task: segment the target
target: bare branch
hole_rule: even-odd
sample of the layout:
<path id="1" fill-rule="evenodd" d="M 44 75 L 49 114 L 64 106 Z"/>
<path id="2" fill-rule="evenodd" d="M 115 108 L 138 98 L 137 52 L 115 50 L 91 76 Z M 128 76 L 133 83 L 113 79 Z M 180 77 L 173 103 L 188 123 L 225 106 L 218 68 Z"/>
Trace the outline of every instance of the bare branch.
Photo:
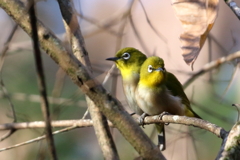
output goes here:
<path id="1" fill-rule="evenodd" d="M 4 151 L 18 147 L 29 144 L 36 142 L 37 142 L 46 138 L 46 135 L 44 135 L 39 137 L 38 137 L 24 142 L 16 144 L 12 146 L 7 147 L 0 149 L 0 152 Z M 72 127 L 65 128 L 61 130 L 56 131 L 52 133 L 54 135 L 60 133 L 66 132 L 75 128 L 77 127 L 73 126 L 70 126 Z"/>
<path id="2" fill-rule="evenodd" d="M 231 131 L 230 131 L 228 136 L 224 138 L 220 151 L 217 156 L 216 160 L 222 160 L 227 159 L 232 160 L 236 160 L 240 159 L 240 149 L 239 144 L 240 138 L 239 140 L 240 130 L 240 123 L 238 122 L 232 127 Z"/>
<path id="3" fill-rule="evenodd" d="M 6 97 L 10 105 L 13 117 L 13 122 L 17 122 L 17 119 L 13 103 L 12 102 L 8 92 L 4 84 L 4 82 L 2 76 L 2 70 L 6 55 L 7 52 L 9 48 L 9 46 L 14 35 L 18 27 L 18 26 L 16 23 L 13 27 L 13 28 L 8 37 L 6 42 L 5 43 L 4 47 L 1 53 L 0 62 L 0 85 L 2 89 L 2 94 L 3 92 L 4 97 Z M 11 136 L 16 130 L 13 129 L 9 131 L 4 135 L 0 138 L 0 141 L 2 141 Z"/>
<path id="4" fill-rule="evenodd" d="M 47 140 L 50 150 L 51 159 L 56 160 L 58 159 L 54 143 L 53 134 L 52 136 L 51 120 L 50 115 L 49 106 L 47 98 L 47 94 L 45 80 L 44 72 L 42 64 L 41 52 L 39 46 L 38 41 L 39 43 L 37 24 L 37 20 L 35 14 L 35 6 L 34 2 L 32 2 L 28 1 L 30 2 L 29 5 L 30 5 L 29 12 L 31 24 L 32 31 L 32 35 L 35 61 L 37 72 L 38 84 L 42 102 L 41 105 L 42 112 L 45 120 L 46 127 L 45 129 Z"/>
<path id="5" fill-rule="evenodd" d="M 81 107 L 86 107 L 86 102 L 85 100 L 81 100 L 75 101 L 74 100 L 69 98 L 70 99 L 66 98 L 60 98 L 60 97 L 58 98 L 49 96 L 48 98 L 49 102 L 49 103 L 57 105 L 66 105 L 68 106 L 77 105 Z M 35 95 L 35 94 L 28 95 L 24 93 L 12 93 L 10 94 L 9 92 L 9 97 L 15 100 L 23 101 L 27 101 L 39 103 L 41 102 L 40 97 L 39 95 Z M 4 92 L 0 91 L 0 98 L 4 98 L 5 96 Z"/>
<path id="6" fill-rule="evenodd" d="M 65 22 L 66 23 L 65 27 L 68 32 L 66 33 L 70 34 L 70 43 L 72 47 L 72 51 L 73 53 L 81 63 L 91 71 L 91 66 L 87 51 L 85 47 L 85 44 L 84 39 L 81 33 L 80 26 L 79 26 L 76 14 L 74 12 L 73 5 L 70 1 L 62 0 L 58 0 L 59 5 Z M 90 113 L 94 123 L 94 129 L 99 143 L 105 159 L 114 159 L 118 160 L 119 158 L 116 147 L 111 134 L 109 128 L 106 117 L 101 113 L 99 108 L 86 96 L 86 98 L 88 105 L 88 109 Z"/>
<path id="7" fill-rule="evenodd" d="M 240 21 L 240 9 L 237 5 L 236 2 L 235 2 L 232 0 L 224 0 L 225 2 L 231 9 L 237 17 Z"/>
<path id="8" fill-rule="evenodd" d="M 157 30 L 153 25 L 149 18 L 148 17 L 146 10 L 143 4 L 142 0 L 139 0 L 139 2 L 144 12 L 146 20 L 149 25 L 158 37 L 166 44 L 168 43 L 167 40 L 167 39 L 164 35 L 157 31 Z"/>
<path id="9" fill-rule="evenodd" d="M 144 50 L 145 52 L 144 53 L 148 55 L 149 55 L 150 52 L 148 50 L 147 46 L 146 46 L 144 41 L 143 40 L 143 39 L 139 33 L 139 32 L 133 20 L 132 15 L 129 16 L 129 21 L 132 28 L 136 37 L 137 37 L 137 39 Z"/>
<path id="10" fill-rule="evenodd" d="M 105 114 L 110 121 L 116 126 L 121 133 L 126 139 L 136 150 L 143 158 L 148 159 L 165 159 L 161 153 L 158 148 L 138 126 L 134 122 L 128 113 L 124 109 L 121 103 L 108 94 L 106 90 L 98 83 L 94 79 L 91 73 L 73 56 L 66 51 L 64 47 L 61 46 L 61 42 L 48 30 L 39 22 L 38 24 L 39 36 L 39 41 L 42 47 L 53 60 L 62 67 L 62 68 L 68 75 L 72 79 L 75 84 L 79 86 L 84 93 L 100 108 L 101 112 Z M 6 13 L 12 17 L 26 32 L 26 33 L 30 34 L 31 30 L 29 22 L 29 16 L 25 14 L 24 9 L 22 3 L 16 0 L 10 1 L 0 0 L 0 7 L 4 9 Z"/>
<path id="11" fill-rule="evenodd" d="M 147 116 L 144 120 L 144 124 L 149 125 L 147 124 L 162 123 L 167 123 L 180 124 L 197 127 L 203 129 L 212 133 L 219 137 L 224 138 L 227 132 L 222 128 L 218 126 L 207 121 L 201 119 L 183 116 L 173 115 L 164 115 L 161 120 L 159 116 L 157 115 L 155 116 Z M 35 121 L 37 122 L 29 122 L 15 123 L 11 123 L 1 124 L 0 126 L 0 130 L 19 129 L 27 129 L 40 128 L 44 128 L 45 126 L 44 122 L 40 121 Z M 51 127 L 66 127 L 75 126 L 79 128 L 86 127 L 91 127 L 93 124 L 92 120 L 86 119 L 82 119 L 78 120 L 64 120 L 52 121 L 51 125 L 53 126 Z M 134 115 L 135 123 L 139 124 L 138 115 Z M 114 127 L 116 127 L 109 121 L 108 120 L 109 126 Z"/>
<path id="12" fill-rule="evenodd" d="M 194 74 L 184 83 L 183 87 L 186 88 L 196 79 L 200 76 L 207 72 L 216 68 L 220 66 L 220 65 L 230 61 L 232 61 L 238 58 L 240 58 L 240 51 L 236 52 L 227 56 L 225 56 L 209 63 L 204 65 L 203 68 Z"/>

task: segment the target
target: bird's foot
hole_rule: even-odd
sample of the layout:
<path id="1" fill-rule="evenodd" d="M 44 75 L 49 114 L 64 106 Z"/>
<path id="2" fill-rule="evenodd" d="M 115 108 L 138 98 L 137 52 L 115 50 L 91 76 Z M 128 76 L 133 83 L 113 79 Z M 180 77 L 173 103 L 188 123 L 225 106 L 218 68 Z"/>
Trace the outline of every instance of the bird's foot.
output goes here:
<path id="1" fill-rule="evenodd" d="M 162 120 L 162 117 L 165 115 L 170 115 L 170 113 L 163 111 L 165 112 L 163 112 L 159 115 L 159 119 Z M 169 125 L 169 123 L 164 123 L 165 125 Z"/>
<path id="2" fill-rule="evenodd" d="M 147 113 L 143 113 L 139 118 L 139 123 L 144 129 L 144 119 L 148 114 Z"/>

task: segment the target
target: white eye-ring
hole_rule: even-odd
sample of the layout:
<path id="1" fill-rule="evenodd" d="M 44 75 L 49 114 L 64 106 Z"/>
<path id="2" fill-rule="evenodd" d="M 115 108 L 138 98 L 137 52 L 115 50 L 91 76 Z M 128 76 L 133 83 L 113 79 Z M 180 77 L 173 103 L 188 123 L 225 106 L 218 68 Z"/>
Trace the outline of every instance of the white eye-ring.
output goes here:
<path id="1" fill-rule="evenodd" d="M 130 54 L 126 52 L 126 54 L 125 52 L 122 56 L 122 58 L 126 60 L 130 58 Z"/>
<path id="2" fill-rule="evenodd" d="M 149 65 L 148 68 L 148 72 L 150 72 L 150 74 L 153 70 L 153 69 L 152 65 Z"/>

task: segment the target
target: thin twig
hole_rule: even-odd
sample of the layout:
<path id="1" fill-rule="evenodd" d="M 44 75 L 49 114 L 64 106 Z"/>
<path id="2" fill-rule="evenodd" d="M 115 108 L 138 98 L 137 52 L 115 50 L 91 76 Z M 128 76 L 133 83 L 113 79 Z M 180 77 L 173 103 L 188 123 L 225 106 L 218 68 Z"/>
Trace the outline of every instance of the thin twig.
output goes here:
<path id="1" fill-rule="evenodd" d="M 62 91 L 64 84 L 64 80 L 66 76 L 66 73 L 60 68 L 59 68 L 56 74 L 55 79 L 54 87 L 52 91 L 52 97 L 55 99 L 59 98 L 62 92 Z M 59 114 L 61 110 L 61 107 L 57 106 L 58 105 L 53 105 L 52 108 L 53 108 L 52 113 L 52 117 L 54 120 L 53 115 L 56 119 Z M 57 102 L 53 103 L 56 104 L 56 103 Z"/>
<path id="2" fill-rule="evenodd" d="M 49 96 L 48 97 L 49 103 L 60 106 L 58 105 L 64 105 L 69 106 L 76 105 L 82 107 L 86 107 L 87 105 L 85 100 L 80 100 L 76 101 L 72 100 L 75 99 L 75 95 L 74 95 L 70 97 L 72 98 L 60 98 L 62 97 L 57 98 Z M 40 96 L 34 94 L 28 95 L 24 93 L 9 93 L 8 97 L 9 96 L 12 99 L 20 101 L 27 101 L 34 102 L 38 103 L 41 102 Z M 0 91 L 0 98 L 4 98 L 5 96 L 4 92 L 2 91 Z M 79 100 L 79 94 L 77 94 L 78 98 Z"/>
<path id="3" fill-rule="evenodd" d="M 16 25 L 15 23 L 14 25 L 11 32 L 10 33 L 6 41 L 3 49 L 1 53 L 0 62 L 0 85 L 2 89 L 2 92 L 4 96 L 8 101 L 11 108 L 11 110 L 13 118 L 13 122 L 17 122 L 17 119 L 14 106 L 12 102 L 8 92 L 4 84 L 4 82 L 2 76 L 2 70 L 4 63 L 7 51 L 8 51 L 9 47 L 9 46 L 14 35 L 18 27 L 17 23 Z M 15 129 L 11 129 L 11 130 L 4 134 L 0 139 L 0 141 L 2 141 L 9 137 L 16 131 Z"/>
<path id="4" fill-rule="evenodd" d="M 50 149 L 50 153 L 51 157 L 53 160 L 58 160 L 57 155 L 54 143 L 53 134 L 52 136 L 51 120 L 50 115 L 49 106 L 47 98 L 47 94 L 45 80 L 43 68 L 42 63 L 41 53 L 38 42 L 39 42 L 37 26 L 37 20 L 35 14 L 35 8 L 34 3 L 30 3 L 29 5 L 31 5 L 29 9 L 29 13 L 31 22 L 32 31 L 32 35 L 35 61 L 37 73 L 38 83 L 40 93 L 42 102 L 41 105 L 42 112 L 45 120 L 46 126 L 45 130 L 46 132 L 47 141 Z"/>
<path id="5" fill-rule="evenodd" d="M 215 111 L 213 111 L 210 109 L 209 108 L 211 107 L 205 107 L 198 103 L 194 101 L 191 101 L 191 104 L 197 106 L 200 110 L 206 114 L 208 114 L 208 115 L 220 120 L 226 123 L 233 124 L 235 123 L 230 119 L 228 118 L 230 117 L 224 117 L 223 115 L 219 114 Z"/>
<path id="6" fill-rule="evenodd" d="M 0 152 L 4 151 L 18 147 L 29 144 L 36 142 L 37 142 L 46 138 L 46 135 L 44 135 L 39 137 L 38 137 L 24 142 L 16 144 L 12 146 L 7 147 L 0 149 Z M 70 126 L 72 127 L 65 128 L 54 132 L 51 134 L 55 135 L 57 134 L 66 132 L 76 128 L 75 126 Z"/>
<path id="7" fill-rule="evenodd" d="M 238 51 L 234 53 L 227 56 L 225 56 L 209 63 L 204 65 L 203 68 L 194 74 L 185 82 L 183 86 L 185 89 L 196 79 L 205 73 L 218 67 L 222 64 L 226 63 L 227 62 L 233 61 L 235 59 L 240 58 L 240 51 Z"/>
<path id="8" fill-rule="evenodd" d="M 139 42 L 141 46 L 145 52 L 144 53 L 149 56 L 150 54 L 150 52 L 148 50 L 147 46 L 146 46 L 144 41 L 143 40 L 143 39 L 139 33 L 139 31 L 137 29 L 136 25 L 135 25 L 131 14 L 129 17 L 129 21 L 132 28 L 136 37 L 137 37 L 137 39 Z"/>
<path id="9" fill-rule="evenodd" d="M 157 30 L 153 25 L 148 16 L 145 8 L 143 4 L 142 0 L 139 0 L 141 6 L 144 12 L 145 17 L 149 25 L 158 37 L 166 44 L 168 44 L 167 39 L 164 35 L 157 31 Z"/>
<path id="10" fill-rule="evenodd" d="M 121 22 L 122 19 L 126 18 L 129 14 L 129 8 L 127 7 L 131 6 L 131 4 L 133 0 L 129 0 L 127 5 L 128 6 L 124 7 L 124 11 L 119 13 L 114 13 L 110 16 L 112 17 L 107 17 L 107 19 L 103 20 L 101 21 L 103 22 L 98 22 L 100 21 L 90 17 L 88 17 L 82 14 L 83 13 L 78 13 L 75 11 L 76 14 L 83 19 L 90 23 L 91 23 L 96 26 L 95 28 L 97 27 L 101 29 L 100 30 L 98 29 L 93 30 L 89 30 L 90 27 L 89 27 L 85 30 L 84 31 L 84 37 L 86 37 L 86 38 L 96 34 L 102 31 L 103 30 L 108 32 L 118 37 L 121 36 L 123 36 L 123 34 L 115 32 L 115 31 L 110 28 L 111 27 Z"/>

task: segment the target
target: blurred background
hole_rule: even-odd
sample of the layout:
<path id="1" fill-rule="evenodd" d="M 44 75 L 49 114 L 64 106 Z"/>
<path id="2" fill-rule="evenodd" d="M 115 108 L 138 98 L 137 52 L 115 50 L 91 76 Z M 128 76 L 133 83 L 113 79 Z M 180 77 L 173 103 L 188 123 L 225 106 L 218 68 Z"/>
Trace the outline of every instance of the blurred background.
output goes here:
<path id="1" fill-rule="evenodd" d="M 199 70 L 206 64 L 220 57 L 234 53 L 240 49 L 240 22 L 224 2 L 220 1 L 219 13 L 213 28 L 201 51 L 199 56 L 194 65 L 194 71 L 184 62 L 181 54 L 179 38 L 182 31 L 181 24 L 174 14 L 170 1 L 148 0 L 136 1 L 131 5 L 132 1 L 123 0 L 119 1 L 103 0 L 75 0 L 74 4 L 89 55 L 95 76 L 99 82 L 103 82 L 105 76 L 114 63 L 104 60 L 109 57 L 113 57 L 118 50 L 124 47 L 135 47 L 149 56 L 154 55 L 162 57 L 165 61 L 166 69 L 176 75 L 183 85 L 190 78 L 192 74 Z M 0 124 L 13 122 L 9 101 L 2 92 L 6 89 L 16 110 L 17 122 L 43 121 L 38 95 L 39 94 L 36 77 L 36 72 L 31 41 L 29 37 L 22 29 L 18 28 L 9 47 L 0 76 L 2 84 L 0 88 Z M 216 69 L 201 76 L 187 87 L 185 91 L 192 103 L 193 110 L 205 120 L 229 130 L 237 122 L 238 111 L 230 105 L 234 103 L 239 103 L 239 94 L 240 90 L 239 79 L 239 62 L 235 61 L 221 65 Z M 167 159 L 210 160 L 215 158 L 220 148 L 221 139 L 210 133 L 197 128 L 171 124 L 166 127 L 167 133 L 167 148 L 163 153 Z M 58 66 L 46 54 L 42 54 L 44 59 L 44 67 L 49 97 L 57 97 L 56 101 L 51 101 L 51 112 L 53 120 L 78 119 L 82 118 L 87 108 L 84 96 Z M 93 128 L 81 128 L 54 136 L 59 159 L 64 160 L 87 159 L 102 160 L 103 158 Z M 40 20 L 61 39 L 65 41 L 65 32 L 59 7 L 56 0 L 37 1 L 37 15 Z M 38 159 L 36 160 L 49 159 L 46 140 L 19 147 L 0 153 L 0 158 L 10 160 L 14 159 L 23 160 Z M 10 137 L 0 143 L 0 149 L 32 139 L 43 134 L 43 129 L 24 129 L 16 132 Z M 113 73 L 104 86 L 111 93 L 120 100 L 128 111 L 127 104 L 123 92 L 121 78 L 117 69 L 114 69 Z M 133 159 L 139 155 L 116 129 L 112 129 L 113 136 L 121 159 Z M 2 49 L 15 23 L 1 8 L 0 13 L 0 49 Z M 144 130 L 156 143 L 158 138 L 153 130 L 153 125 L 147 125 Z M 1 136 L 8 131 L 0 131 Z"/>

